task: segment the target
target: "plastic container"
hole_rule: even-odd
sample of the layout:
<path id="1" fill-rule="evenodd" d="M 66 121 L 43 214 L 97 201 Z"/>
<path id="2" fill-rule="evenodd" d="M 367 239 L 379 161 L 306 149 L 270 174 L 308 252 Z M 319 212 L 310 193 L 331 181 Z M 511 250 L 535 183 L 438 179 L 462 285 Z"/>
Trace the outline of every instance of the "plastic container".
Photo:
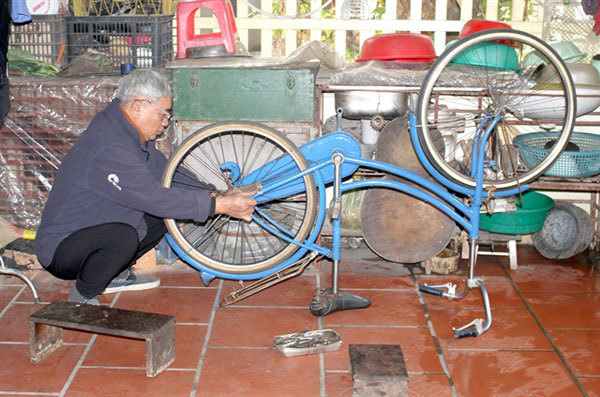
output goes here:
<path id="1" fill-rule="evenodd" d="M 573 42 L 567 41 L 562 41 L 560 42 L 550 43 L 550 45 L 566 63 L 576 63 L 585 58 L 587 54 L 581 51 Z"/>
<path id="2" fill-rule="evenodd" d="M 462 38 L 477 32 L 485 30 L 494 29 L 498 29 L 502 28 L 507 29 L 512 29 L 511 25 L 503 22 L 487 20 L 479 19 L 471 19 L 465 23 L 459 34 L 459 38 Z"/>
<path id="3" fill-rule="evenodd" d="M 454 58 L 453 63 L 504 69 L 519 72 L 519 63 L 516 49 L 508 45 L 492 42 L 483 42 L 467 48 Z M 452 42 L 447 45 L 452 44 Z"/>
<path id="4" fill-rule="evenodd" d="M 543 194 L 534 191 L 530 191 L 523 194 L 523 200 L 521 203 L 517 197 L 517 211 L 488 214 L 480 214 L 480 229 L 502 234 L 527 234 L 536 232 L 542 228 L 548 212 L 554 205 L 553 199 Z"/>
<path id="5" fill-rule="evenodd" d="M 61 47 L 66 44 L 66 27 L 63 13 L 54 15 L 32 15 L 32 22 L 25 24 L 17 24 L 11 26 L 11 33 L 9 41 L 9 48 L 16 48 L 30 53 L 36 56 L 39 60 L 51 63 L 55 63 L 59 57 L 61 52 Z"/>
<path id="6" fill-rule="evenodd" d="M 573 144 L 577 147 L 579 151 L 574 151 L 564 150 L 557 159 L 543 175 L 549 176 L 571 178 L 580 178 L 592 176 L 600 173 L 600 135 L 577 132 L 573 132 L 569 140 Z M 550 141 L 557 140 L 558 132 L 543 132 L 524 134 L 518 136 L 512 141 L 519 150 L 520 155 L 523 161 L 528 167 L 532 167 L 543 159 L 547 155 L 548 151 L 545 147 Z"/>
<path id="7" fill-rule="evenodd" d="M 161 67 L 173 59 L 173 19 L 171 15 L 163 15 L 159 16 L 101 16 L 79 17 L 67 17 L 66 21 L 67 41 L 66 59 L 67 63 L 90 48 L 109 54 L 115 72 L 120 72 L 121 64 L 132 64 L 137 68 Z"/>
<path id="8" fill-rule="evenodd" d="M 487 20 L 477 19 L 473 19 L 466 22 L 459 34 L 459 38 L 463 38 L 475 33 L 486 30 L 495 29 L 512 29 L 511 25 L 503 22 Z M 514 41 L 506 40 L 498 40 L 494 42 L 502 44 L 514 46 L 516 44 Z"/>
<path id="9" fill-rule="evenodd" d="M 355 61 L 359 62 L 363 62 L 371 60 L 390 60 L 406 62 L 430 62 L 436 59 L 435 49 L 432 41 L 429 37 L 422 34 L 401 32 L 376 35 L 365 40 L 361 49 L 360 58 Z"/>

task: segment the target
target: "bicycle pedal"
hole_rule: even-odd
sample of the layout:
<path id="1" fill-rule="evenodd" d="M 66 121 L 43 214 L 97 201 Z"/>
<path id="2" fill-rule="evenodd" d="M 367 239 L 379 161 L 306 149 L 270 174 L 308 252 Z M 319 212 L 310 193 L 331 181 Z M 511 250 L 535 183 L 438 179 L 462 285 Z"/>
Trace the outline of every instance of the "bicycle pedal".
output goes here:
<path id="1" fill-rule="evenodd" d="M 342 343 L 341 336 L 335 331 L 328 328 L 323 330 L 313 330 L 315 331 L 306 330 L 291 334 L 275 336 L 273 341 L 275 346 L 285 357 L 289 357 L 334 351 L 338 351 Z"/>

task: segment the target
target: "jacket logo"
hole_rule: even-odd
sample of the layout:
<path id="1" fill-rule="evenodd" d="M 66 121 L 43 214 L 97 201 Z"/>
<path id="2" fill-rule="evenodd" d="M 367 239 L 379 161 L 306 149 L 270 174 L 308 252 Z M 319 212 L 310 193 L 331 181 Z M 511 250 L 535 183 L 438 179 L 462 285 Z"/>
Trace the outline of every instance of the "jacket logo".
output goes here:
<path id="1" fill-rule="evenodd" d="M 120 191 L 123 189 L 118 185 L 119 179 L 119 178 L 116 174 L 112 173 L 108 175 L 108 181 L 115 187 Z"/>

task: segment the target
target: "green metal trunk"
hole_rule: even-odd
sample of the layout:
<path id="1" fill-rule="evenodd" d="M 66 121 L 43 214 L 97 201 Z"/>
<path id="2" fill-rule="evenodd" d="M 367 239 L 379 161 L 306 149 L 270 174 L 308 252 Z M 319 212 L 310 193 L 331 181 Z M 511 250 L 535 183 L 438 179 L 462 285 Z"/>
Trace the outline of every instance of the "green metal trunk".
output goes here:
<path id="1" fill-rule="evenodd" d="M 196 67 L 188 62 L 177 68 L 177 61 L 166 66 L 171 70 L 173 83 L 173 114 L 175 119 L 185 121 L 208 121 L 239 120 L 285 122 L 315 122 L 317 115 L 317 95 L 315 81 L 319 66 L 315 64 L 285 66 L 235 67 L 221 65 Z"/>

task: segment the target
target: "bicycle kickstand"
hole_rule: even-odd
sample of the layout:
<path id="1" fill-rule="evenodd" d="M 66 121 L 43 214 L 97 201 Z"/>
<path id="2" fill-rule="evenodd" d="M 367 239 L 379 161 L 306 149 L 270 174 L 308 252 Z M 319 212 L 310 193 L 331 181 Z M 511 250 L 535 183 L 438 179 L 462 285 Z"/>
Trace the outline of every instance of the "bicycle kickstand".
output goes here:
<path id="1" fill-rule="evenodd" d="M 316 289 L 310 305 L 310 310 L 313 315 L 318 316 L 323 316 L 336 311 L 369 307 L 371 302 L 369 299 L 339 289 L 338 284 L 341 244 L 341 174 L 340 170 L 343 162 L 343 156 L 338 153 L 334 153 L 332 157 L 334 168 L 334 204 L 332 209 L 333 227 L 333 237 L 332 258 L 333 262 L 332 281 L 332 287 L 324 289 Z"/>

